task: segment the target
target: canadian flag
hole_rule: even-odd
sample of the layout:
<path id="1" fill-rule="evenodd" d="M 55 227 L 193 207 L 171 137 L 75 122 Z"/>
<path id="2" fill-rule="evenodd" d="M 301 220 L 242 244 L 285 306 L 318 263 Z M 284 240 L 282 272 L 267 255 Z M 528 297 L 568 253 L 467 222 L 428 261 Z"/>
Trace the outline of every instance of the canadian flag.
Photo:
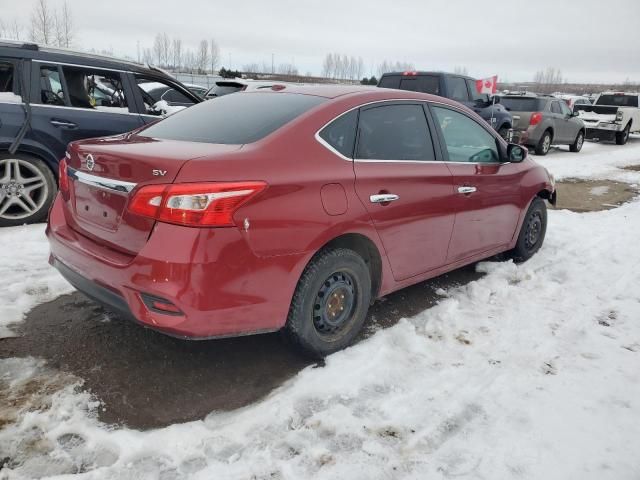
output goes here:
<path id="1" fill-rule="evenodd" d="M 485 94 L 495 94 L 497 90 L 497 86 L 498 76 L 494 74 L 494 76 L 482 79 L 476 80 L 476 86 L 478 93 Z"/>

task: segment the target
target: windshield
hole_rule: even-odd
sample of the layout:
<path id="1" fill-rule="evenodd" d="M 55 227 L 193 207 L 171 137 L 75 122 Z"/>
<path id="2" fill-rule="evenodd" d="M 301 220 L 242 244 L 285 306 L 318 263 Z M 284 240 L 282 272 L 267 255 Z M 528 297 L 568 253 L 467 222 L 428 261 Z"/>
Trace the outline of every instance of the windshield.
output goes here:
<path id="1" fill-rule="evenodd" d="M 531 97 L 502 97 L 500 102 L 508 111 L 532 112 L 540 110 L 539 101 L 537 98 Z"/>
<path id="2" fill-rule="evenodd" d="M 259 140 L 310 109 L 326 100 L 326 98 L 308 95 L 280 93 L 243 93 L 235 95 L 228 95 L 214 100 L 201 103 L 171 116 L 153 125 L 141 132 L 142 136 L 162 139 L 221 144 L 242 144 L 251 143 Z"/>
<path id="3" fill-rule="evenodd" d="M 603 94 L 597 99 L 596 105 L 618 106 L 631 107 L 638 107 L 638 95 L 608 94 Z"/>

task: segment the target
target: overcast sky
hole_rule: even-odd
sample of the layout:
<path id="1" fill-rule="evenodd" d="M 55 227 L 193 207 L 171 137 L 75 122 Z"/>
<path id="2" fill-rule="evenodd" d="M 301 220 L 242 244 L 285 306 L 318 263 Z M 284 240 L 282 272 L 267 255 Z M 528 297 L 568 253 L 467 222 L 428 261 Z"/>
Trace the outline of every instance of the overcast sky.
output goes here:
<path id="1" fill-rule="evenodd" d="M 548 67 L 560 68 L 567 81 L 640 82 L 640 0 L 516 0 L 496 2 L 475 0 L 408 0 L 378 1 L 328 0 L 316 1 L 294 0 L 247 0 L 225 1 L 199 0 L 115 0 L 103 1 L 67 0 L 77 29 L 76 48 L 111 49 L 115 55 L 136 57 L 137 42 L 150 48 L 157 31 L 182 38 L 183 46 L 195 48 L 199 40 L 214 37 L 220 46 L 223 66 L 237 69 L 248 63 L 271 63 L 271 55 L 275 54 L 275 64 L 294 62 L 301 73 L 319 74 L 325 53 L 332 52 L 363 57 L 367 74 L 375 73 L 377 64 L 384 60 L 410 62 L 422 70 L 452 70 L 457 66 L 465 66 L 471 76 L 482 77 L 497 73 L 503 81 L 530 81 L 536 71 Z M 0 0 L 0 17 L 5 23 L 17 19 L 25 25 L 23 35 L 27 35 L 29 16 L 35 0 Z M 52 7 L 59 7 L 63 0 L 47 0 Z"/>

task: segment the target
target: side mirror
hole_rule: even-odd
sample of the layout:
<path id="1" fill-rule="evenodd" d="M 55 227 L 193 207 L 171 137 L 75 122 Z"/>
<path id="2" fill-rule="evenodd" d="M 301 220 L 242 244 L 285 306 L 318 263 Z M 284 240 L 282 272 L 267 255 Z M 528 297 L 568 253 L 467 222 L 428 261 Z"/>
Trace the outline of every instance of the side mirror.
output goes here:
<path id="1" fill-rule="evenodd" d="M 518 163 L 523 162 L 527 155 L 527 150 L 523 147 L 519 145 L 510 143 L 507 147 L 507 155 L 508 161 L 514 163 Z"/>
<path id="2" fill-rule="evenodd" d="M 501 102 L 500 97 L 501 96 L 495 95 L 491 98 L 492 103 L 499 104 Z"/>

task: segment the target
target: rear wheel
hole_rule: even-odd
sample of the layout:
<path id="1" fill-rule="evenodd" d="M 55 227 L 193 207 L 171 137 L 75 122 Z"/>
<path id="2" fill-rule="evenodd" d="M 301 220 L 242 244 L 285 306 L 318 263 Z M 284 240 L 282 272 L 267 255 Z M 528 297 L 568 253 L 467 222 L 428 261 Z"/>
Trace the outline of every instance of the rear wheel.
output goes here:
<path id="1" fill-rule="evenodd" d="M 535 153 L 538 155 L 546 155 L 550 148 L 552 139 L 551 132 L 548 130 L 544 132 L 542 137 L 538 143 L 535 148 Z"/>
<path id="2" fill-rule="evenodd" d="M 363 259 L 354 251 L 341 248 L 319 252 L 311 261 L 301 276 L 292 300 L 286 325 L 283 332 L 288 339 L 305 354 L 315 358 L 322 358 L 351 344 L 360 331 L 365 320 L 371 297 L 371 281 L 369 269 Z"/>
<path id="3" fill-rule="evenodd" d="M 42 221 L 46 218 L 48 210 L 54 198 L 57 189 L 54 175 L 44 162 L 37 158 L 21 154 L 0 154 L 0 226 L 12 226 Z"/>
<path id="4" fill-rule="evenodd" d="M 542 198 L 536 197 L 532 202 L 527 212 L 519 234 L 515 248 L 510 253 L 511 257 L 517 262 L 523 262 L 527 260 L 537 252 L 542 245 L 546 234 L 547 220 L 547 215 L 546 204 Z"/>
<path id="5" fill-rule="evenodd" d="M 584 132 L 580 131 L 577 136 L 574 142 L 570 147 L 570 151 L 573 152 L 578 152 L 581 150 L 584 143 Z"/>
<path id="6" fill-rule="evenodd" d="M 619 132 L 616 133 L 616 137 L 615 138 L 616 144 L 621 145 L 622 145 L 626 144 L 629 138 L 630 128 L 630 124 L 627 124 L 623 131 Z"/>

